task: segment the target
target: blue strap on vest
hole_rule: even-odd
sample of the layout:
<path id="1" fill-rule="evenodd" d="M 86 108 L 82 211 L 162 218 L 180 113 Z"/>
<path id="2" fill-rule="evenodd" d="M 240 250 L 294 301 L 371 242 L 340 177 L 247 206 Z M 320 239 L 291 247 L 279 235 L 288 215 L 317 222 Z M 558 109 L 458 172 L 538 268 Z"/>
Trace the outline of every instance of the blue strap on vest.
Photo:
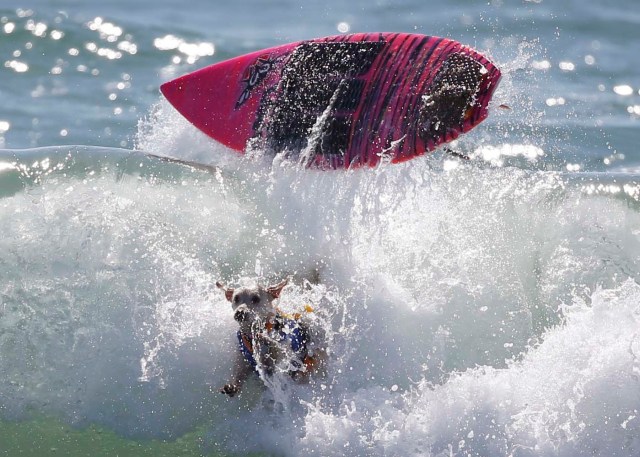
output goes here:
<path id="1" fill-rule="evenodd" d="M 277 337 L 279 343 L 283 343 L 288 342 L 293 352 L 303 361 L 306 356 L 306 350 L 307 336 L 305 331 L 295 320 L 276 316 L 275 321 L 278 330 L 276 336 L 272 335 L 272 337 Z M 257 364 L 254 354 L 253 342 L 250 336 L 242 334 L 240 330 L 237 333 L 239 349 L 247 362 L 255 369 Z"/>

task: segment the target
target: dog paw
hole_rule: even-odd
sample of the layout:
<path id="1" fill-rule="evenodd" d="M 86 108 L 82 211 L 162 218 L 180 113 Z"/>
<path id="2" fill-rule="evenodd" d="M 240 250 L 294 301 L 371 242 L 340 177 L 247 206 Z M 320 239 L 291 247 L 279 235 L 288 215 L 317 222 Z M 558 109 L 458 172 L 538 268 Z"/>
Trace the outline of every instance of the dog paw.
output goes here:
<path id="1" fill-rule="evenodd" d="M 234 396 L 240 392 L 240 388 L 237 386 L 233 384 L 226 384 L 221 389 L 220 387 L 219 392 L 227 395 L 230 397 Z"/>

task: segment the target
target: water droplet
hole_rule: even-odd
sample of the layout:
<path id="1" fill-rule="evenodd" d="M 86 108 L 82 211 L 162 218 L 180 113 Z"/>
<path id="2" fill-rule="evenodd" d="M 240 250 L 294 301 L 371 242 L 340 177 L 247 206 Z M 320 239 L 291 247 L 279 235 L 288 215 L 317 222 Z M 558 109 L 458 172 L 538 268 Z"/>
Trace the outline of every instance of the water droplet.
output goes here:
<path id="1" fill-rule="evenodd" d="M 349 32 L 350 28 L 350 24 L 344 21 L 337 24 L 337 30 L 341 33 L 345 33 Z"/>

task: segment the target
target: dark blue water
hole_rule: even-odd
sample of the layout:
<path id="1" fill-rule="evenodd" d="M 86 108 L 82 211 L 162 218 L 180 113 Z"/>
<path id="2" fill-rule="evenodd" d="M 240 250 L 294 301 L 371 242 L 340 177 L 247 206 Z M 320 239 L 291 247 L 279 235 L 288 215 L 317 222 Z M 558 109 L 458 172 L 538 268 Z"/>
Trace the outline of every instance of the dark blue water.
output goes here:
<path id="1" fill-rule="evenodd" d="M 640 309 L 640 150 L 640 12 L 635 1 L 468 1 L 175 2 L 33 2 L 0 10 L 0 393 L 0 455 L 177 455 L 262 453 L 269 455 L 506 455 L 523 456 L 640 455 Z M 195 130 L 160 97 L 160 83 L 218 61 L 269 46 L 344 32 L 399 31 L 451 37 L 490 55 L 504 73 L 488 119 L 454 145 L 473 159 L 463 163 L 439 153 L 398 165 L 341 173 L 312 172 L 234 155 Z M 293 278 L 280 303 L 291 311 L 313 304 L 317 326 L 324 329 L 331 354 L 328 377 L 312 387 L 292 385 L 284 375 L 265 387 L 255 379 L 241 399 L 227 400 L 214 391 L 227 380 L 233 354 L 234 322 L 215 281 L 277 280 L 288 274 Z M 145 153 L 174 156 L 215 166 L 205 171 L 163 161 Z M 318 286 L 303 282 L 313 270 L 321 271 Z"/>

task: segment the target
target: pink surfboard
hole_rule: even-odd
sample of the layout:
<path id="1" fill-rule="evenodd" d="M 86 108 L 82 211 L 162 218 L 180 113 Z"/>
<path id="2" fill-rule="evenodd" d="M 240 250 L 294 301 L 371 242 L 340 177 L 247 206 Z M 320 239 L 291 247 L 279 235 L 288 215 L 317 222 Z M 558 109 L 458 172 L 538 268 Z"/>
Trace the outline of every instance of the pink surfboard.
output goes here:
<path id="1" fill-rule="evenodd" d="M 488 116 L 488 105 L 500 79 L 500 71 L 485 57 L 476 51 L 450 39 L 403 33 L 369 33 L 336 36 L 292 43 L 244 55 L 206 67 L 163 84 L 160 89 L 169 102 L 197 128 L 229 148 L 242 152 L 250 148 L 260 148 L 274 153 L 285 152 L 293 158 L 300 157 L 308 166 L 326 169 L 335 169 L 377 164 L 385 155 L 393 162 L 401 162 L 431 151 L 473 128 Z"/>

